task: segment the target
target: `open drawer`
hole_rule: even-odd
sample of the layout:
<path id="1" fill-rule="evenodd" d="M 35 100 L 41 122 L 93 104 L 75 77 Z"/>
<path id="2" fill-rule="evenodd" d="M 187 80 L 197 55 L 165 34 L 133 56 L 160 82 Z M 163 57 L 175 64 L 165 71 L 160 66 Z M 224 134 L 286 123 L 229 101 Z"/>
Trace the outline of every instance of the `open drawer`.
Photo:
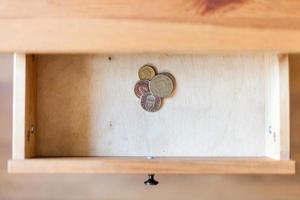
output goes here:
<path id="1" fill-rule="evenodd" d="M 166 54 L 118 54 L 114 55 L 94 54 L 75 54 L 67 55 L 39 54 L 35 55 L 15 54 L 14 65 L 13 158 L 8 163 L 8 171 L 12 173 L 141 173 L 216 174 L 295 174 L 295 162 L 290 159 L 289 142 L 290 136 L 289 123 L 289 68 L 288 55 L 262 54 L 224 55 L 206 55 L 190 54 L 186 55 Z M 176 89 L 173 96 L 165 101 L 162 109 L 154 113 L 145 112 L 140 106 L 133 89 L 138 78 L 137 73 L 141 65 L 152 63 L 160 71 L 171 72 L 176 79 Z"/>

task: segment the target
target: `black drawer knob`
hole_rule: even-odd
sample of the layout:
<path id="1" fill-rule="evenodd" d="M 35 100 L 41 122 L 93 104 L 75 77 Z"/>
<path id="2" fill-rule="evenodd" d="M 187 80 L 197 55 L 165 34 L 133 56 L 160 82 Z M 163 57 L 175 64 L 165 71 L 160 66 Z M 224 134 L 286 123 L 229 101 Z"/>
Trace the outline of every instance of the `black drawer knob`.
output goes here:
<path id="1" fill-rule="evenodd" d="M 153 186 L 158 185 L 159 182 L 154 179 L 155 174 L 154 176 L 154 174 L 149 174 L 148 176 L 148 180 L 147 180 L 143 183 L 148 186 Z"/>

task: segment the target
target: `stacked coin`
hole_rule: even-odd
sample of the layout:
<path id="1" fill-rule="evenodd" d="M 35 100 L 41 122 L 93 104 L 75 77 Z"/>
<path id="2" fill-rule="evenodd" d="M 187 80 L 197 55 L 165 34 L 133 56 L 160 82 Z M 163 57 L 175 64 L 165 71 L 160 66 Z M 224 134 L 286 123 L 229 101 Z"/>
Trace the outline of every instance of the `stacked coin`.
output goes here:
<path id="1" fill-rule="evenodd" d="M 149 112 L 154 112 L 158 111 L 161 107 L 163 99 L 163 98 L 171 96 L 175 88 L 175 78 L 169 73 L 164 72 L 164 73 L 157 74 L 155 69 L 153 66 L 149 65 L 144 65 L 139 69 L 138 74 L 140 81 L 137 82 L 135 86 L 134 91 L 137 97 L 141 99 L 141 105 L 143 109 Z"/>

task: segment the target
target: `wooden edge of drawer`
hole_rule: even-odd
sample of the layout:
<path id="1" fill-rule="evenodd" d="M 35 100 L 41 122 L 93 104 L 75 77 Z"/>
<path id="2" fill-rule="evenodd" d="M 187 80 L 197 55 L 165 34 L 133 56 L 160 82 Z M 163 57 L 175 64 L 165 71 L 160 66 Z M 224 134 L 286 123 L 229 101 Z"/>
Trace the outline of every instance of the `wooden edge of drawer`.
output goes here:
<path id="1" fill-rule="evenodd" d="M 78 173 L 117 174 L 200 174 L 228 174 L 237 175 L 266 174 L 290 175 L 295 174 L 295 160 L 274 160 L 267 158 L 251 158 L 247 159 L 243 158 L 230 158 L 232 159 L 222 158 L 204 159 L 186 158 L 182 159 L 176 158 L 157 158 L 150 160 L 143 158 L 115 158 L 111 157 L 95 158 L 85 158 L 37 158 L 21 160 L 8 160 L 8 173 Z"/>
<path id="2" fill-rule="evenodd" d="M 8 19 L 0 19 L 0 26 L 6 28 L 1 30 L 0 35 L 2 42 L 0 48 L 1 52 L 55 53 L 153 53 L 218 53 L 223 52 L 230 53 L 232 52 L 237 53 L 241 51 L 248 52 L 262 52 L 266 51 L 271 52 L 296 53 L 300 51 L 299 28 L 293 28 L 299 24 L 299 19 L 292 20 L 290 19 L 280 25 L 274 21 L 268 21 L 262 22 L 262 19 L 256 20 L 249 18 L 242 21 L 238 20 L 234 24 L 234 26 L 229 24 L 233 21 L 231 18 L 224 21 L 215 21 L 213 24 L 211 20 L 196 23 L 167 21 L 161 20 L 147 20 L 139 19 L 135 20 L 125 19 L 110 19 L 102 18 L 98 19 L 80 18 L 66 18 Z M 264 29 L 256 25 L 259 23 L 265 23 Z M 277 25 L 274 30 L 273 24 Z M 244 26 L 250 22 L 247 27 Z"/>

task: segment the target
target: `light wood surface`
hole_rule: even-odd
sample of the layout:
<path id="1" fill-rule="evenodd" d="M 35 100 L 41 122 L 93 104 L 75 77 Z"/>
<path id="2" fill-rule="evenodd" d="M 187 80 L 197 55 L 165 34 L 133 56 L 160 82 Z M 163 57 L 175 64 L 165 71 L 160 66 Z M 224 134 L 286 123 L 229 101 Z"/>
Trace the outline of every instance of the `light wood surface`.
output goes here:
<path id="1" fill-rule="evenodd" d="M 14 74 L 13 81 L 14 79 L 13 92 L 13 132 L 12 137 L 14 138 L 12 146 L 13 158 L 16 159 L 24 159 L 26 154 L 25 150 L 26 132 L 26 123 L 25 125 L 26 119 L 26 55 L 22 54 L 14 54 L 14 64 L 13 66 L 14 70 Z"/>
<path id="2" fill-rule="evenodd" d="M 281 18 L 288 19 L 297 19 L 300 15 L 299 11 L 300 3 L 296 0 L 253 0 L 249 1 L 241 0 L 159 0 L 98 0 L 80 0 L 70 1 L 56 0 L 52 1 L 42 0 L 28 0 L 25 2 L 21 0 L 1 0 L 0 17 L 7 18 L 68 18 L 107 18 L 152 19 L 175 21 L 179 21 L 183 20 L 190 21 L 200 21 L 203 19 L 207 19 L 219 17 L 225 18 L 252 18 L 257 21 L 259 18 L 272 20 Z M 269 24 L 269 26 L 279 26 L 279 24 Z M 218 21 L 223 19 L 214 19 Z M 25 9 L 30 7 L 31 10 Z M 263 23 L 264 21 L 259 22 Z"/>
<path id="3" fill-rule="evenodd" d="M 265 98 L 266 102 L 265 109 L 265 125 L 266 135 L 265 142 L 266 152 L 266 156 L 270 157 L 274 159 L 290 159 L 289 151 L 290 141 L 289 143 L 290 135 L 290 115 L 289 111 L 290 107 L 289 100 L 289 64 L 287 55 L 279 55 L 276 59 L 270 60 L 266 60 L 266 81 L 265 79 L 266 87 L 266 91 Z"/>
<path id="4" fill-rule="evenodd" d="M 276 55 L 263 55 L 254 55 L 210 56 L 192 55 L 113 55 L 110 61 L 106 55 L 43 55 L 35 56 L 38 77 L 37 84 L 37 104 L 38 131 L 36 141 L 36 156 L 162 156 L 247 157 L 258 157 L 265 156 L 265 80 L 266 76 L 264 68 L 266 64 L 275 63 L 273 67 L 278 68 L 278 59 Z M 177 85 L 173 96 L 165 99 L 162 108 L 156 113 L 145 112 L 140 105 L 140 101 L 135 95 L 133 89 L 135 84 L 138 80 L 138 71 L 140 67 L 149 63 L 154 64 L 159 72 L 170 72 L 175 77 Z"/>
<path id="5" fill-rule="evenodd" d="M 280 121 L 279 123 L 280 127 L 279 132 L 280 130 L 280 159 L 289 159 L 290 157 L 290 104 L 290 86 L 289 81 L 290 83 L 289 74 L 289 65 L 288 56 L 284 55 L 278 58 L 279 64 L 279 100 L 280 104 L 279 105 L 279 111 L 280 109 L 279 116 Z"/>
<path id="6" fill-rule="evenodd" d="M 14 159 L 21 159 L 33 157 L 35 154 L 35 135 L 31 127 L 36 127 L 36 73 L 32 56 L 23 54 L 14 54 L 14 80 L 13 117 L 13 138 L 14 138 L 12 146 Z"/>
<path id="7" fill-rule="evenodd" d="M 220 175 L 157 175 L 156 177 L 160 182 L 157 187 L 145 187 L 143 184 L 147 177 L 143 174 L 137 175 L 103 175 L 87 174 L 83 175 L 67 174 L 42 174 L 7 174 L 7 160 L 11 158 L 12 118 L 12 55 L 0 55 L 0 97 L 1 101 L 0 106 L 0 128 L 1 132 L 0 137 L 0 199 L 11 200 L 46 200 L 51 199 L 68 200 L 72 199 L 81 200 L 114 199 L 112 200 L 138 200 L 142 199 L 149 200 L 158 199 L 191 200 L 198 199 L 217 200 L 221 199 L 228 200 L 238 199 L 249 200 L 298 200 L 300 195 L 300 182 L 299 165 L 297 164 L 297 172 L 295 176 L 267 176 L 251 175 L 247 176 L 231 175 L 226 176 Z M 290 57 L 291 117 L 291 156 L 298 164 L 300 161 L 300 104 L 300 55 L 293 55 Z"/>
<path id="8" fill-rule="evenodd" d="M 82 0 L 71 1 L 57 0 L 51 1 L 43 0 L 39 1 L 33 0 L 1 0 L 0 15 L 0 27 L 6 27 L 0 30 L 1 45 L 0 52 L 25 52 L 29 53 L 44 52 L 124 52 L 209 52 L 225 52 L 254 51 L 299 52 L 300 48 L 300 2 L 296 0 L 180 0 L 156 0 L 152 1 L 146 0 L 90 0 L 86 1 Z"/>
<path id="9" fill-rule="evenodd" d="M 35 156 L 126 156 L 122 158 L 62 158 L 58 159 L 46 158 L 25 159 L 13 158 L 8 165 L 9 172 L 16 173 L 143 173 L 208 174 L 293 174 L 295 170 L 295 162 L 289 160 L 288 139 L 289 141 L 288 116 L 289 111 L 288 96 L 288 57 L 274 54 L 216 56 L 216 55 L 89 55 L 49 55 L 27 56 L 16 54 L 15 58 L 22 58 L 25 62 L 16 62 L 26 79 L 25 129 L 28 135 L 24 142 L 26 150 L 25 157 L 33 156 L 35 150 Z M 139 67 L 149 63 L 153 64 L 159 72 L 170 72 L 176 79 L 176 89 L 172 97 L 174 101 L 166 102 L 158 113 L 148 113 L 142 110 L 133 90 Z M 131 156 L 155 156 L 154 160 L 135 159 Z M 184 159 L 156 158 L 160 156 L 189 157 Z M 228 157 L 223 159 L 194 159 L 200 157 Z M 36 125 L 37 132 L 31 136 L 30 127 Z M 266 155 L 272 158 L 285 160 L 257 159 Z M 18 136 L 14 135 L 14 141 L 19 142 Z M 287 157 L 280 157 L 282 150 Z"/>
<path id="10" fill-rule="evenodd" d="M 199 159 L 165 158 L 156 158 L 152 160 L 147 160 L 147 158 L 60 158 L 56 159 L 46 158 L 34 158 L 36 159 L 18 160 L 11 160 L 8 164 L 8 171 L 11 173 L 84 173 L 127 174 L 228 174 L 295 174 L 295 161 L 277 161 L 266 158 L 257 158 L 253 159 L 249 158 L 222 159 Z"/>

